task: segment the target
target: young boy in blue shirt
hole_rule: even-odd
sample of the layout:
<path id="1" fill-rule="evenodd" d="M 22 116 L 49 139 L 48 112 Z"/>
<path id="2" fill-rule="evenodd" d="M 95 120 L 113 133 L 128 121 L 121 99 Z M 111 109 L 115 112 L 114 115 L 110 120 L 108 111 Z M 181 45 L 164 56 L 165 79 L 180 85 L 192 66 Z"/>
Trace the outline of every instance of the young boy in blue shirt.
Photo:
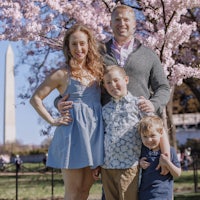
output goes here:
<path id="1" fill-rule="evenodd" d="M 173 177 L 177 177 L 181 175 L 181 166 L 176 153 L 175 149 L 171 147 L 170 150 L 170 157 L 164 154 L 161 154 L 160 145 L 160 140 L 162 139 L 164 128 L 162 120 L 157 116 L 145 116 L 139 123 L 138 128 L 138 132 L 140 133 L 143 145 L 141 153 L 140 166 L 142 168 L 142 172 L 141 181 L 139 189 L 139 200 L 145 200 L 149 199 L 154 200 L 158 200 L 162 199 L 167 200 L 173 200 Z M 158 166 L 159 160 L 170 172 L 166 175 L 161 175 L 160 170 L 156 170 L 157 164 Z"/>

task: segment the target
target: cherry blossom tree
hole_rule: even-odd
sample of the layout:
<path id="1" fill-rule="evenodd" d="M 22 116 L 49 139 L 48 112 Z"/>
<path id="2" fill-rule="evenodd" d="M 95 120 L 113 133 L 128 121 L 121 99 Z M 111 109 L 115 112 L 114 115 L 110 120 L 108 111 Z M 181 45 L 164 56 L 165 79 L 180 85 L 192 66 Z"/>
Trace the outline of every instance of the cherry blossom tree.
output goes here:
<path id="1" fill-rule="evenodd" d="M 32 92 L 51 69 L 56 68 L 61 66 L 63 62 L 61 53 L 63 37 L 66 30 L 74 23 L 82 23 L 86 24 L 94 30 L 94 32 L 99 40 L 104 40 L 111 33 L 109 23 L 110 25 L 110 14 L 112 9 L 116 4 L 111 0 L 102 1 L 98 0 L 75 0 L 71 1 L 55 0 L 40 0 L 36 1 L 30 0 L 22 1 L 24 0 L 7 0 L 9 1 L 0 0 L 0 40 L 22 41 L 24 45 L 20 55 L 21 61 L 17 67 L 18 69 L 23 67 L 21 64 L 31 65 L 30 72 L 31 76 L 27 77 L 30 87 L 23 91 L 19 96 L 23 98 L 29 98 Z"/>
<path id="2" fill-rule="evenodd" d="M 177 1 L 171 0 L 166 1 L 160 0 L 142 0 L 139 1 L 142 8 L 145 16 L 147 20 L 143 22 L 145 28 L 144 32 L 147 36 L 145 39 L 143 36 L 143 41 L 146 41 L 146 44 L 154 49 L 160 57 L 160 59 L 163 65 L 169 81 L 171 86 L 171 97 L 166 109 L 167 115 L 167 124 L 169 129 L 170 137 L 173 146 L 176 146 L 175 131 L 175 127 L 173 121 L 172 115 L 173 113 L 172 108 L 174 89 L 174 85 L 178 84 L 178 85 L 182 84 L 183 80 L 192 77 L 196 78 L 200 78 L 200 72 L 199 68 L 190 65 L 190 63 L 182 62 L 182 59 L 178 60 L 175 56 L 178 52 L 180 45 L 189 41 L 193 32 L 197 30 L 197 25 L 194 20 L 187 23 L 182 21 L 180 17 L 187 15 L 189 9 L 194 9 L 195 7 L 199 7 L 200 1 L 189 1 L 175 0 Z"/>
<path id="3" fill-rule="evenodd" d="M 141 0 L 140 4 L 144 12 L 145 17 L 148 19 L 144 21 L 144 26 L 147 31 L 148 36 L 146 39 L 146 44 L 156 50 L 164 67 L 166 73 L 170 82 L 171 86 L 178 84 L 178 85 L 182 84 L 183 79 L 190 77 L 200 78 L 200 71 L 196 68 L 186 65 L 182 64 L 181 62 L 177 62 L 173 56 L 177 51 L 180 45 L 190 40 L 191 35 L 194 30 L 195 32 L 197 28 L 196 26 L 197 24 L 193 21 L 189 23 L 181 23 L 181 16 L 186 15 L 189 9 L 193 8 L 200 5 L 199 1 L 194 1 L 170 0 L 166 1 L 158 0 L 147 0 L 149 1 Z"/>
<path id="4" fill-rule="evenodd" d="M 60 49 L 62 45 L 62 41 L 64 34 L 65 30 L 74 23 L 78 22 L 82 23 L 87 24 L 94 30 L 97 35 L 98 39 L 105 39 L 106 35 L 103 32 L 109 30 L 110 9 L 116 4 L 110 0 L 106 1 L 80 0 L 67 1 L 61 0 L 36 0 L 38 1 L 28 0 L 25 1 L 21 0 L 7 0 L 9 1 L 0 0 L 0 4 L 1 6 L 0 11 L 1 27 L 2 25 L 1 31 L 0 40 L 8 39 L 13 41 L 22 40 L 25 42 L 33 41 L 35 42 L 39 41 L 43 45 L 48 45 L 54 49 Z"/>
<path id="5" fill-rule="evenodd" d="M 110 13 L 117 3 L 126 4 L 130 6 L 136 11 L 140 12 L 141 18 L 138 18 L 138 27 L 136 36 L 146 44 L 155 50 L 159 56 L 171 86 L 171 100 L 167 108 L 167 114 L 169 121 L 168 126 L 173 129 L 171 133 L 172 141 L 175 133 L 172 119 L 172 101 L 174 86 L 182 84 L 183 80 L 193 77 L 200 78 L 200 71 L 194 62 L 187 62 L 182 59 L 184 53 L 188 57 L 188 50 L 187 46 L 192 41 L 194 42 L 199 40 L 199 36 L 197 20 L 192 17 L 200 15 L 194 13 L 199 10 L 200 6 L 200 0 L 194 0 L 132 0 L 78 0 L 39 0 L 35 1 L 31 0 L 0 0 L 0 40 L 22 41 L 27 49 L 27 54 L 22 57 L 22 62 L 31 63 L 31 75 L 28 79 L 30 84 L 30 88 L 34 89 L 40 81 L 49 70 L 49 66 L 52 64 L 57 67 L 61 66 L 63 62 L 61 54 L 62 42 L 65 30 L 75 23 L 82 23 L 86 24 L 93 29 L 98 39 L 104 41 L 109 38 L 111 34 L 110 23 Z M 53 61 L 48 62 L 48 58 L 52 53 L 54 56 Z M 28 98 L 31 92 L 21 96 Z M 190 20 L 186 20 L 189 15 Z"/>
<path id="6" fill-rule="evenodd" d="M 111 32 L 109 25 L 110 19 L 110 13 L 117 2 L 130 4 L 136 1 L 120 1 L 106 0 L 102 1 L 98 0 L 76 0 L 72 1 L 54 0 L 40 0 L 36 1 L 28 0 L 27 1 L 17 0 L 8 1 L 0 0 L 0 17 L 1 23 L 0 36 L 0 40 L 7 40 L 16 41 L 21 40 L 26 43 L 31 41 L 35 41 L 35 47 L 48 46 L 54 51 L 62 49 L 62 40 L 66 29 L 74 23 L 79 22 L 89 25 L 94 31 L 100 40 L 105 40 L 106 38 Z M 200 75 L 199 70 L 185 65 L 178 62 L 173 58 L 173 55 L 181 44 L 189 40 L 192 32 L 196 30 L 196 22 L 191 22 L 190 24 L 184 23 L 180 23 L 182 15 L 186 15 L 188 9 L 200 6 L 199 0 L 189 1 L 191 0 L 170 0 L 166 1 L 160 0 L 138 0 L 140 7 L 137 8 L 142 10 L 146 19 L 143 22 L 143 31 L 146 35 L 142 34 L 138 36 L 155 50 L 159 55 L 164 67 L 165 71 L 168 76 L 171 85 L 181 84 L 184 78 L 195 77 L 199 78 Z M 28 55 L 33 55 L 35 52 L 28 51 Z"/>
<path id="7" fill-rule="evenodd" d="M 182 21 L 187 22 L 185 23 L 190 23 L 191 21 L 195 21 L 197 25 L 197 29 L 196 30 L 191 36 L 189 41 L 187 42 L 185 42 L 179 46 L 179 50 L 175 55 L 175 59 L 178 60 L 186 65 L 195 66 L 196 66 L 200 67 L 200 38 L 199 40 L 200 32 L 200 8 L 196 9 L 192 9 L 188 10 L 188 14 L 182 17 Z M 200 92 L 197 86 L 197 79 L 193 78 L 186 78 L 188 79 L 184 79 L 183 81 L 190 89 L 198 100 L 200 103 Z"/>

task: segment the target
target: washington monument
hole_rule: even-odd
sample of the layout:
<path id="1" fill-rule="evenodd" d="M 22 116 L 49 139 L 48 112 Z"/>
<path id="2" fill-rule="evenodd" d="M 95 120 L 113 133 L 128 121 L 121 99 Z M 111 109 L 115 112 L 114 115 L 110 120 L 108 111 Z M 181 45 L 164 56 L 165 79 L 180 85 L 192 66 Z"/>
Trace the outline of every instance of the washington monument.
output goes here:
<path id="1" fill-rule="evenodd" d="M 11 45 L 9 45 L 6 53 L 5 78 L 4 97 L 4 127 L 3 132 L 4 130 L 3 137 L 3 142 L 4 144 L 17 142 L 16 141 L 16 131 L 15 112 L 15 87 L 14 68 L 14 54 Z"/>

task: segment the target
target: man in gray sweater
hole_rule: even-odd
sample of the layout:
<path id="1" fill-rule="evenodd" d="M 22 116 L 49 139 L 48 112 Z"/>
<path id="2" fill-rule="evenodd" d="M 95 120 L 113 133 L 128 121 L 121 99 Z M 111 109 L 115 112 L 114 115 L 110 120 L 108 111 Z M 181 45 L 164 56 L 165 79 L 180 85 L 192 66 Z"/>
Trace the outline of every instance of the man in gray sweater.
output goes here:
<path id="1" fill-rule="evenodd" d="M 160 61 L 157 55 L 150 49 L 141 44 L 138 40 L 134 38 L 134 33 L 136 25 L 136 22 L 134 14 L 133 9 L 124 5 L 122 5 L 115 8 L 112 13 L 111 18 L 111 27 L 113 31 L 114 36 L 111 40 L 106 43 L 106 53 L 104 56 L 104 62 L 107 66 L 110 65 L 119 65 L 124 68 L 129 77 L 129 81 L 128 90 L 135 96 L 141 96 L 145 97 L 144 104 L 141 103 L 140 107 L 143 111 L 148 112 L 148 107 L 153 108 L 156 113 L 160 115 L 163 111 L 164 106 L 166 105 L 169 99 L 170 95 L 170 89 L 169 84 Z M 108 96 L 103 98 L 103 104 L 108 100 Z"/>

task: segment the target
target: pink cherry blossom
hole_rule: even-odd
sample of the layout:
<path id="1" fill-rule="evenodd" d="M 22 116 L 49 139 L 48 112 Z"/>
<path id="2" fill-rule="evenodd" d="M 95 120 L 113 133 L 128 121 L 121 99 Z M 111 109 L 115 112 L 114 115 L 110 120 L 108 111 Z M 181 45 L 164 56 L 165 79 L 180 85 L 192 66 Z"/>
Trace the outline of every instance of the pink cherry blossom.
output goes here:
<path id="1" fill-rule="evenodd" d="M 75 0 L 71 1 L 55 0 L 40 0 L 36 1 L 30 0 L 10 0 L 8 1 L 0 0 L 0 40 L 23 41 L 27 43 L 32 41 L 34 42 L 38 42 L 38 47 L 44 46 L 56 51 L 61 49 L 63 37 L 66 29 L 72 24 L 77 22 L 86 24 L 93 29 L 96 36 L 99 40 L 105 40 L 111 35 L 110 22 L 110 17 L 112 9 L 116 6 L 117 1 L 111 0 Z M 144 31 L 148 34 L 142 35 L 137 33 L 137 37 L 157 53 L 161 60 L 165 71 L 168 76 L 171 85 L 180 84 L 183 79 L 191 77 L 200 78 L 199 73 L 199 68 L 190 65 L 184 66 L 183 63 L 179 63 L 174 55 L 178 52 L 179 46 L 187 42 L 191 39 L 191 35 L 196 29 L 197 25 L 195 22 L 191 23 L 183 23 L 181 20 L 182 16 L 187 14 L 188 9 L 200 7 L 200 0 L 168 0 L 164 1 L 156 0 L 138 0 L 138 5 L 132 0 L 122 2 L 133 4 L 142 7 L 142 13 L 146 20 L 140 23 L 142 24 L 140 31 Z M 195 58 L 192 56 L 191 60 Z"/>

